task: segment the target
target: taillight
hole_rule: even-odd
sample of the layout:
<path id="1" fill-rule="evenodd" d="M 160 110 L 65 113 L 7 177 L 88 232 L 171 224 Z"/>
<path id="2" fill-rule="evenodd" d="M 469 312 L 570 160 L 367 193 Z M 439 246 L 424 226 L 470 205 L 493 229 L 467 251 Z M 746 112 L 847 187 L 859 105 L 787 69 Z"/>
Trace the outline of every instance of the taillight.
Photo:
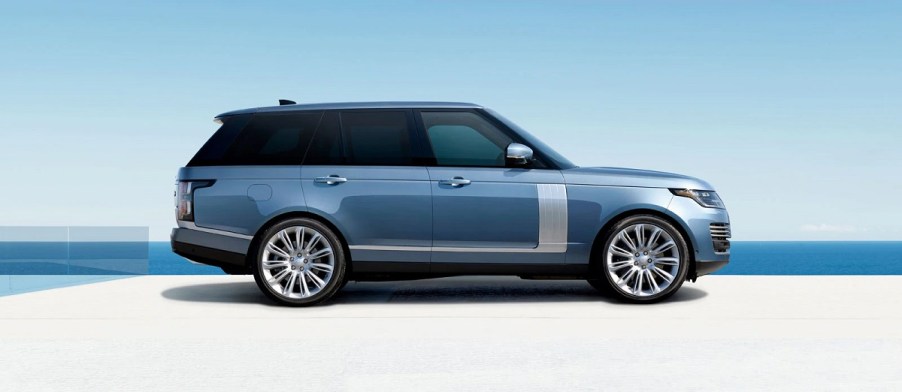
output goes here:
<path id="1" fill-rule="evenodd" d="M 214 181 L 204 180 L 193 180 L 189 181 L 179 181 L 176 185 L 175 197 L 176 217 L 178 221 L 194 221 L 194 191 L 197 189 L 211 186 Z"/>

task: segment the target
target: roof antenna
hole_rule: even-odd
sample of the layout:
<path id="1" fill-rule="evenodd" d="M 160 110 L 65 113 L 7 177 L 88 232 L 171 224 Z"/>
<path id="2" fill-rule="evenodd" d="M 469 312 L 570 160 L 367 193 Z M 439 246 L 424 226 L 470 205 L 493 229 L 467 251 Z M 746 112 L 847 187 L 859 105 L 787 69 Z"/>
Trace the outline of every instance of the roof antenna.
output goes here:
<path id="1" fill-rule="evenodd" d="M 296 104 L 296 102 L 291 100 L 283 99 L 279 99 L 279 104 L 280 106 L 287 105 L 292 105 Z"/>

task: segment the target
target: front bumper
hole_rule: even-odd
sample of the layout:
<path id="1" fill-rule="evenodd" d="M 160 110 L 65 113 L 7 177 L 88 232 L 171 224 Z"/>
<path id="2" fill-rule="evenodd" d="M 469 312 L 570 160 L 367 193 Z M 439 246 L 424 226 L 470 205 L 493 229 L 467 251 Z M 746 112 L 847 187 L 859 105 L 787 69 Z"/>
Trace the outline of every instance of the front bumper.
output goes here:
<path id="1" fill-rule="evenodd" d="M 700 206 L 694 201 L 688 198 L 675 196 L 668 207 L 680 220 L 689 235 L 694 252 L 695 268 L 690 273 L 689 279 L 693 279 L 713 273 L 721 269 L 730 261 L 730 220 L 726 209 L 705 208 Z"/>
<path id="2" fill-rule="evenodd" d="M 723 268 L 728 264 L 729 260 L 725 260 L 711 261 L 706 261 L 696 260 L 695 265 L 695 270 L 691 277 L 689 278 L 694 279 L 698 277 L 711 274 Z"/>

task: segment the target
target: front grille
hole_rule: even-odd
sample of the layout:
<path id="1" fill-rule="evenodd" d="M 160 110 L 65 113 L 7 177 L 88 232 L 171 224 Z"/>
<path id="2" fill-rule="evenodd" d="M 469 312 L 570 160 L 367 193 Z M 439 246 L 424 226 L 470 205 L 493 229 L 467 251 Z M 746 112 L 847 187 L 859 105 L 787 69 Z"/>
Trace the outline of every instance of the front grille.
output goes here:
<path id="1" fill-rule="evenodd" d="M 717 253 L 725 253 L 729 252 L 730 246 L 731 229 L 729 223 L 710 223 L 710 232 L 713 244 L 714 250 Z"/>

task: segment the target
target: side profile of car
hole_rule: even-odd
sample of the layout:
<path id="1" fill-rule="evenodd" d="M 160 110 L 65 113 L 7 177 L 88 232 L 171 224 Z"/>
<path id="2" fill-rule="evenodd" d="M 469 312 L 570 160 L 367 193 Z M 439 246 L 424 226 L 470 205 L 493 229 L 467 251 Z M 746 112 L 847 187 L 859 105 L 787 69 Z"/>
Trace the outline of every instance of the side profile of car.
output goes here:
<path id="1" fill-rule="evenodd" d="M 288 101 L 279 106 L 232 111 L 215 117 L 221 127 L 178 173 L 175 196 L 177 225 L 171 236 L 172 251 L 188 259 L 222 268 L 228 274 L 252 274 L 263 293 L 281 304 L 299 306 L 316 304 L 331 298 L 347 281 L 394 280 L 465 275 L 515 275 L 529 279 L 585 279 L 593 286 L 628 302 L 651 303 L 671 296 L 686 281 L 716 271 L 729 261 L 730 227 L 728 214 L 712 186 L 700 179 L 669 173 L 618 168 L 578 167 L 517 125 L 491 110 L 475 104 L 432 102 L 389 102 L 298 105 Z"/>

